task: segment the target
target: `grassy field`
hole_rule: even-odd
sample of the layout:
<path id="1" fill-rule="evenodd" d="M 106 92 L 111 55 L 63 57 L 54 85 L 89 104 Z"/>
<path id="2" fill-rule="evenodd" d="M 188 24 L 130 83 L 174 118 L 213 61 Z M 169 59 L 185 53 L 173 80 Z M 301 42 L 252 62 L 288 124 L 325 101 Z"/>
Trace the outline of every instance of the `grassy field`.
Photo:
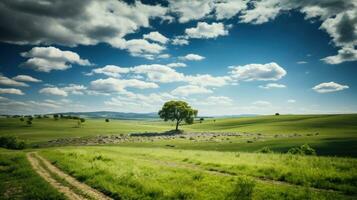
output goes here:
<path id="1" fill-rule="evenodd" d="M 125 146 L 156 147 L 164 148 L 168 145 L 181 149 L 204 150 L 231 151 L 239 151 L 254 152 L 266 146 L 277 152 L 286 152 L 289 148 L 307 143 L 317 150 L 318 155 L 324 155 L 357 157 L 357 114 L 349 115 L 296 115 L 264 116 L 239 118 L 217 119 L 207 119 L 202 123 L 197 122 L 192 125 L 183 125 L 182 128 L 186 133 L 191 133 L 214 132 L 251 133 L 256 135 L 248 137 L 218 138 L 208 141 L 195 141 L 176 139 L 178 140 L 131 143 L 120 144 Z M 80 137 L 93 137 L 97 135 L 110 135 L 134 133 L 157 132 L 159 133 L 173 128 L 173 124 L 160 121 L 144 121 L 112 120 L 108 123 L 101 119 L 88 119 L 80 128 L 76 128 L 77 121 L 73 120 L 65 119 L 56 120 L 52 119 L 34 119 L 31 127 L 26 125 L 18 119 L 6 119 L 0 119 L 1 135 L 14 135 L 24 140 L 28 143 L 38 143 L 59 138 Z M 288 137 L 292 134 L 297 135 L 296 137 Z M 248 140 L 255 142 L 247 143 Z"/>
<path id="2" fill-rule="evenodd" d="M 30 165 L 26 160 L 25 153 L 21 151 L 15 151 L 5 150 L 0 148 L 0 199 L 23 199 L 30 200 L 65 199 L 65 197 L 50 186 L 40 177 L 33 171 Z"/>
<path id="3" fill-rule="evenodd" d="M 57 149 L 44 150 L 39 153 L 65 171 L 80 180 L 92 186 L 117 199 L 231 199 L 235 193 L 235 199 L 239 199 L 241 195 L 248 193 L 255 199 L 352 199 L 356 197 L 357 159 L 327 158 L 312 156 L 299 156 L 276 154 L 236 153 L 188 150 L 173 150 L 154 148 L 98 147 L 85 147 L 79 148 L 68 147 Z"/>
<path id="4" fill-rule="evenodd" d="M 64 119 L 34 119 L 32 125 L 28 126 L 17 118 L 0 118 L 0 136 L 13 136 L 26 141 L 29 149 L 15 151 L 0 149 L 0 199 L 64 199 L 65 197 L 53 188 L 33 171 L 25 156 L 28 151 L 36 151 L 64 171 L 114 199 L 335 199 L 357 199 L 357 114 L 352 115 L 292 115 L 207 119 L 202 123 L 197 122 L 191 125 L 183 125 L 184 134 L 173 137 L 162 137 L 160 133 L 173 129 L 173 124 L 160 121 L 113 120 L 106 122 L 102 119 L 87 119 L 78 129 L 76 120 Z M 126 140 L 117 144 L 88 146 L 65 146 L 30 149 L 36 144 L 45 144 L 50 140 L 62 138 L 95 138 L 99 135 L 125 135 L 131 133 L 159 133 L 154 137 L 139 137 L 132 141 Z M 316 150 L 318 156 L 307 156 L 287 154 L 288 149 L 302 145 L 307 143 Z M 264 147 L 268 147 L 276 153 L 255 153 Z"/>

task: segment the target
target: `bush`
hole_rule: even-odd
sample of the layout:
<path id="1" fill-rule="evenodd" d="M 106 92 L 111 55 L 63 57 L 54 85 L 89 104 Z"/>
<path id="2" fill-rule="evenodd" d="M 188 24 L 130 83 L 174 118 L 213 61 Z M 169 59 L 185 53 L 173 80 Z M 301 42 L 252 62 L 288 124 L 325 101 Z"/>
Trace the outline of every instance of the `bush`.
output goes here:
<path id="1" fill-rule="evenodd" d="M 25 143 L 24 141 L 20 141 L 16 138 L 12 136 L 4 136 L 0 137 L 0 147 L 6 148 L 9 149 L 13 149 L 17 150 L 24 149 L 25 147 Z"/>
<path id="2" fill-rule="evenodd" d="M 105 119 L 105 122 L 109 122 L 109 119 Z"/>
<path id="3" fill-rule="evenodd" d="M 290 154 L 305 155 L 316 155 L 316 151 L 307 144 L 305 144 L 299 147 L 294 147 L 288 150 L 289 155 Z"/>
<path id="4" fill-rule="evenodd" d="M 273 151 L 268 147 L 264 147 L 256 152 L 260 153 L 273 153 Z"/>
<path id="5" fill-rule="evenodd" d="M 234 186 L 233 190 L 232 191 L 226 198 L 228 200 L 249 200 L 253 199 L 253 192 L 255 185 L 255 181 L 247 178 L 240 178 L 242 177 L 238 178 L 237 182 Z"/>

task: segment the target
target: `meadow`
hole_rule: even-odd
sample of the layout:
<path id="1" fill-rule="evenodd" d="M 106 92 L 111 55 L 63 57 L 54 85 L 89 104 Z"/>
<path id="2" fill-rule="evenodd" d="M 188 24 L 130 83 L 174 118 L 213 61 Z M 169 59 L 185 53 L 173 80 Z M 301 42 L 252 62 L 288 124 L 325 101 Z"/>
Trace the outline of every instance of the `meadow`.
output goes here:
<path id="1" fill-rule="evenodd" d="M 39 156 L 69 175 L 114 199 L 322 199 L 357 199 L 357 114 L 349 115 L 296 115 L 262 116 L 238 118 L 207 118 L 201 123 L 197 121 L 191 125 L 182 125 L 183 134 L 166 137 L 163 133 L 174 128 L 173 123 L 156 120 L 147 121 L 133 120 L 111 120 L 107 122 L 103 119 L 88 119 L 78 128 L 76 120 L 45 118 L 34 118 L 30 126 L 16 118 L 0 118 L 0 136 L 14 136 L 27 144 L 25 150 L 12 150 L 0 149 L 0 199 L 63 199 L 67 198 L 37 174 L 26 158 L 31 152 L 37 152 Z M 127 138 L 118 143 L 79 144 L 63 143 L 53 146 L 47 141 L 63 139 L 99 138 L 101 140 L 108 136 Z M 316 150 L 316 155 L 295 155 L 287 153 L 289 149 L 303 145 L 307 144 Z M 66 186 L 71 186 L 57 175 L 49 172 L 49 176 Z M 36 158 L 43 169 L 49 170 L 40 159 Z M 262 152 L 267 147 L 269 152 Z M 78 190 L 72 185 L 73 191 Z"/>
<path id="2" fill-rule="evenodd" d="M 275 154 L 242 153 L 188 150 L 174 150 L 154 148 L 100 147 L 87 147 L 79 148 L 68 147 L 57 149 L 44 150 L 39 153 L 69 174 L 116 199 L 228 199 L 232 197 L 232 193 L 248 190 L 253 199 L 352 199 L 356 193 L 357 170 L 355 167 L 357 163 L 357 159 L 331 158 Z M 236 199 L 241 198 L 237 195 Z"/>

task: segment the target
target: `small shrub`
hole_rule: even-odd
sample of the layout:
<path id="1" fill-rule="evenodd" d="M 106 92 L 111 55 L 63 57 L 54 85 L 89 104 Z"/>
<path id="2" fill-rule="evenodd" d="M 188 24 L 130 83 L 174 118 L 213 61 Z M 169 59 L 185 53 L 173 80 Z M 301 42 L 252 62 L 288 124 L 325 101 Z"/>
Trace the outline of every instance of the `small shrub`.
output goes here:
<path id="1" fill-rule="evenodd" d="M 260 153 L 273 153 L 273 151 L 268 147 L 264 147 L 256 152 Z"/>
<path id="2" fill-rule="evenodd" d="M 0 138 L 0 147 L 2 147 L 4 148 L 17 150 L 24 149 L 25 147 L 25 143 L 24 141 L 20 141 L 16 138 L 12 136 L 3 136 L 1 137 Z"/>
<path id="3" fill-rule="evenodd" d="M 109 122 L 109 119 L 105 119 L 105 122 Z"/>
<path id="4" fill-rule="evenodd" d="M 290 154 L 305 155 L 316 155 L 316 151 L 307 144 L 305 144 L 299 147 L 294 147 L 288 150 L 289 155 Z"/>
<path id="5" fill-rule="evenodd" d="M 255 182 L 253 180 L 246 178 L 238 178 L 237 182 L 236 183 L 233 188 L 232 192 L 228 194 L 229 195 L 225 198 L 228 200 L 249 200 L 253 199 L 253 191 L 255 186 Z"/>

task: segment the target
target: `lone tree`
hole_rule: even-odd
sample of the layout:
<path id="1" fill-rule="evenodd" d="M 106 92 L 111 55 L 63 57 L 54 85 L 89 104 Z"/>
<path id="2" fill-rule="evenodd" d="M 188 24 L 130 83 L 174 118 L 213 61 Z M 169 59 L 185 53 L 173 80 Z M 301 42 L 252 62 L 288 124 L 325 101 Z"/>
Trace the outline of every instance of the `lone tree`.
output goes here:
<path id="1" fill-rule="evenodd" d="M 198 111 L 192 108 L 186 102 L 182 101 L 169 101 L 164 104 L 162 108 L 158 113 L 160 117 L 161 118 L 165 121 L 171 120 L 172 121 L 176 121 L 176 127 L 175 129 L 177 132 L 179 124 L 183 121 L 188 124 L 192 124 L 194 120 L 194 117 L 198 116 L 197 115 Z"/>

